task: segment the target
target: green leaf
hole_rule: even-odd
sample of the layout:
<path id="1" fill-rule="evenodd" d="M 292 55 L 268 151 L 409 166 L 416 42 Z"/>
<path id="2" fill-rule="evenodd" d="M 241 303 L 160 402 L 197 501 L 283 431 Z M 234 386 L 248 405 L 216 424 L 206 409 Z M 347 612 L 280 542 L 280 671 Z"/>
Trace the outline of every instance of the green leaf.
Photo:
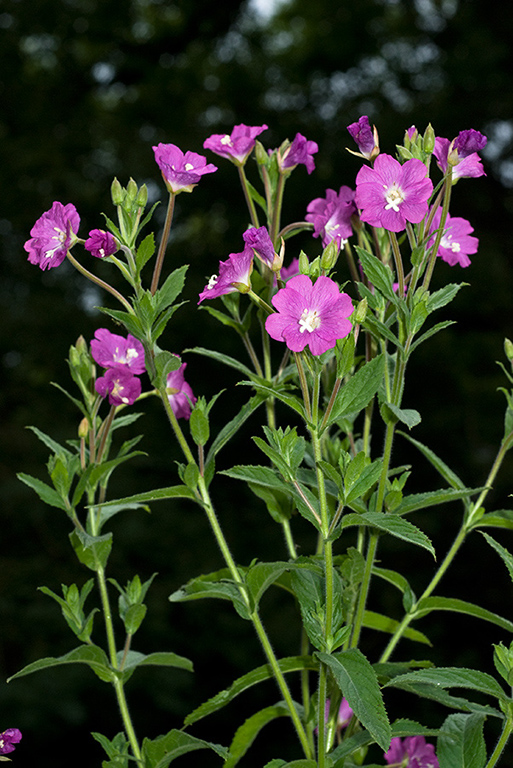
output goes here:
<path id="1" fill-rule="evenodd" d="M 385 514 L 379 513 L 367 512 L 364 514 L 350 513 L 343 516 L 340 526 L 343 529 L 352 526 L 359 526 L 361 525 L 374 527 L 415 545 L 419 546 L 427 550 L 435 557 L 435 552 L 430 540 L 422 531 L 408 521 L 394 514 Z"/>
<path id="2" fill-rule="evenodd" d="M 507 568 L 511 579 L 513 582 L 513 557 L 507 549 L 506 549 L 490 536 L 484 532 L 481 532 L 487 541 L 496 551 L 500 556 Z"/>
<path id="3" fill-rule="evenodd" d="M 155 666 L 170 667 L 193 671 L 193 663 L 187 658 L 171 652 L 155 652 L 147 655 L 131 650 L 124 657 L 124 651 L 118 651 L 118 664 L 125 658 L 125 662 L 123 668 L 125 670 L 131 670 L 141 666 Z"/>
<path id="4" fill-rule="evenodd" d="M 393 511 L 393 515 L 404 515 L 418 510 L 461 499 L 465 500 L 470 496 L 478 493 L 483 490 L 483 486 L 479 488 L 464 488 L 460 490 L 452 489 L 441 489 L 436 491 L 407 495 L 403 500 Z"/>
<path id="5" fill-rule="evenodd" d="M 223 759 L 226 759 L 228 755 L 228 750 L 220 745 L 202 740 L 182 731 L 176 730 L 172 730 L 168 733 L 152 740 L 145 738 L 142 745 L 143 762 L 146 768 L 167 768 L 168 765 L 177 758 L 186 753 L 200 749 L 210 749 Z"/>
<path id="6" fill-rule="evenodd" d="M 419 345 L 440 331 L 445 329 L 455 324 L 455 321 L 444 321 L 436 324 L 432 327 L 426 331 L 413 342 L 410 348 L 409 354 L 411 355 Z"/>
<path id="7" fill-rule="evenodd" d="M 316 652 L 316 656 L 329 667 L 340 689 L 359 721 L 369 732 L 380 747 L 385 751 L 389 749 L 391 737 L 391 730 L 390 726 L 375 672 L 366 657 L 357 649 L 352 649 L 332 655 Z"/>
<path id="8" fill-rule="evenodd" d="M 485 527 L 505 528 L 511 530 L 513 529 L 513 510 L 497 510 L 490 513 L 484 514 L 473 523 L 470 530 Z"/>
<path id="9" fill-rule="evenodd" d="M 56 658 L 50 657 L 40 659 L 28 665 L 21 670 L 10 677 L 7 682 L 26 675 L 49 668 L 68 664 L 79 663 L 89 666 L 102 681 L 111 682 L 115 679 L 115 673 L 109 663 L 105 652 L 97 646 L 93 645 L 81 645 L 64 655 Z"/>
<path id="10" fill-rule="evenodd" d="M 51 452 L 57 455 L 65 462 L 73 458 L 73 454 L 35 426 L 28 426 L 27 429 L 30 429 L 39 439 L 42 442 L 51 450 Z"/>
<path id="11" fill-rule="evenodd" d="M 137 272 L 140 273 L 147 262 L 153 255 L 155 251 L 154 233 L 151 233 L 145 237 L 137 249 L 136 256 Z"/>
<path id="12" fill-rule="evenodd" d="M 471 714 L 463 714 L 459 713 L 449 715 L 442 726 L 438 740 L 436 753 L 438 758 L 440 768 L 484 768 L 487 759 L 486 748 L 483 735 L 484 715 L 475 713 Z"/>
<path id="13" fill-rule="evenodd" d="M 393 634 L 399 626 L 399 622 L 389 617 L 372 611 L 366 610 L 364 614 L 364 618 L 363 623 L 365 627 Z M 432 644 L 425 634 L 409 627 L 403 632 L 404 636 L 411 640 L 431 646 Z"/>
<path id="14" fill-rule="evenodd" d="M 270 398 L 275 398 L 279 400 L 296 412 L 304 419 L 306 420 L 306 416 L 303 401 L 294 395 L 289 394 L 275 386 L 270 386 L 267 384 L 263 384 L 258 381 L 254 380 L 252 381 L 243 381 L 239 382 L 240 385 L 253 386 L 257 392 Z"/>
<path id="15" fill-rule="evenodd" d="M 373 741 L 372 736 L 367 732 L 360 732 L 349 738 L 345 738 L 342 742 L 329 756 L 336 761 L 333 768 L 344 768 L 344 758 L 363 747 L 370 745 Z M 422 735 L 426 737 L 438 735 L 439 729 L 430 729 L 414 721 L 405 719 L 401 719 L 393 723 L 391 727 L 392 738 L 403 738 L 411 736 Z"/>
<path id="16" fill-rule="evenodd" d="M 400 434 L 407 439 L 418 448 L 438 472 L 454 489 L 463 490 L 465 489 L 465 485 L 461 479 L 429 448 L 410 436 L 406 433 L 398 431 L 398 434 Z"/>
<path id="17" fill-rule="evenodd" d="M 172 272 L 166 279 L 162 286 L 156 293 L 154 298 L 155 302 L 155 309 L 157 313 L 161 312 L 171 305 L 181 292 L 183 288 L 188 265 L 183 265 Z"/>
<path id="18" fill-rule="evenodd" d="M 195 494 L 185 485 L 177 485 L 153 490 L 141 493 L 128 497 L 105 502 L 102 504 L 102 508 L 109 508 L 114 506 L 122 508 L 131 508 L 135 505 L 145 504 L 150 502 L 176 498 L 184 498 L 196 500 Z"/>
<path id="19" fill-rule="evenodd" d="M 419 412 L 413 409 L 402 409 L 388 402 L 381 405 L 392 413 L 396 421 L 399 421 L 405 424 L 410 429 L 421 422 L 421 416 Z M 387 418 L 388 422 L 391 419 Z"/>
<path id="20" fill-rule="evenodd" d="M 461 283 L 459 284 L 448 284 L 439 290 L 432 293 L 427 300 L 427 308 L 429 313 L 430 313 L 446 305 L 452 301 L 461 288 L 468 285 L 467 283 Z"/>
<path id="21" fill-rule="evenodd" d="M 232 742 L 229 748 L 229 755 L 222 768 L 234 768 L 245 754 L 263 727 L 276 718 L 290 715 L 289 710 L 285 703 L 278 703 L 278 704 L 264 708 L 247 719 L 242 726 L 237 729 Z"/>
<path id="22" fill-rule="evenodd" d="M 218 453 L 237 432 L 244 424 L 247 420 L 266 399 L 264 395 L 254 395 L 241 409 L 237 415 L 220 430 L 213 442 L 207 455 L 206 466 L 207 468 Z"/>
<path id="23" fill-rule="evenodd" d="M 185 718 L 184 725 L 188 726 L 217 711 L 228 704 L 240 694 L 258 683 L 273 679 L 273 672 L 269 664 L 265 664 L 254 669 L 234 681 L 230 687 L 220 692 L 210 699 L 202 704 Z M 295 656 L 278 659 L 278 665 L 282 673 L 295 672 L 307 670 L 317 671 L 319 667 L 318 662 L 310 656 Z"/>
<path id="24" fill-rule="evenodd" d="M 38 479 L 24 473 L 18 473 L 17 475 L 18 479 L 34 490 L 44 503 L 62 510 L 69 514 L 70 510 L 62 498 L 55 489 Z"/>
<path id="25" fill-rule="evenodd" d="M 290 569 L 291 564 L 287 562 L 261 562 L 251 566 L 246 574 L 245 581 L 247 587 L 254 605 L 254 609 L 257 609 L 261 598 L 267 589 L 286 571 Z"/>
<path id="26" fill-rule="evenodd" d="M 423 683 L 442 688 L 460 687 L 479 691 L 497 698 L 501 701 L 506 701 L 507 697 L 499 683 L 490 675 L 476 670 L 464 668 L 441 667 L 432 669 L 423 669 L 398 676 L 384 686 L 402 687 L 402 683 Z"/>
<path id="27" fill-rule="evenodd" d="M 371 361 L 363 366 L 350 378 L 348 382 L 342 385 L 337 395 L 327 426 L 331 425 L 344 416 L 361 411 L 367 405 L 378 390 L 384 374 L 385 359 L 383 355 L 379 355 Z"/>
<path id="28" fill-rule="evenodd" d="M 216 351 L 207 349 L 202 347 L 195 347 L 184 350 L 184 352 L 193 352 L 213 359 L 227 366 L 235 369 L 244 374 L 244 376 L 250 379 L 255 376 L 254 372 L 249 368 L 238 360 L 234 358 Z"/>
<path id="29" fill-rule="evenodd" d="M 97 307 L 101 312 L 112 318 L 125 327 L 128 332 L 137 338 L 140 338 L 144 336 L 144 330 L 138 317 L 134 314 L 128 312 L 124 312 L 120 310 L 114 310 L 103 307 Z"/>
<path id="30" fill-rule="evenodd" d="M 478 618 L 482 619 L 499 626 L 508 631 L 513 633 L 513 622 L 472 603 L 458 599 L 437 596 L 433 597 L 428 597 L 420 600 L 415 611 L 415 619 L 424 616 L 434 610 L 445 610 L 458 613 L 463 613 Z"/>
<path id="31" fill-rule="evenodd" d="M 211 598 L 227 600 L 231 602 L 239 615 L 245 619 L 249 619 L 248 606 L 242 595 L 243 585 L 237 584 L 231 579 L 230 571 L 226 568 L 219 570 L 219 571 L 197 577 L 192 579 L 180 588 L 170 595 L 168 599 L 172 602 L 181 602 L 206 598 Z"/>
<path id="32" fill-rule="evenodd" d="M 393 275 L 391 269 L 380 261 L 376 256 L 360 247 L 355 246 L 365 274 L 372 285 L 376 287 L 388 300 L 396 304 L 399 299 L 393 289 Z"/>

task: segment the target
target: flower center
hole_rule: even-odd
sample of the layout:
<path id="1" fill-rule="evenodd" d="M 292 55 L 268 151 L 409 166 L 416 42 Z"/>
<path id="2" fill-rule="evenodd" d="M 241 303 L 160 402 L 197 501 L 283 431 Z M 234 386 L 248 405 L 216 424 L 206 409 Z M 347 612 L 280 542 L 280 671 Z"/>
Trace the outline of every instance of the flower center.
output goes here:
<path id="1" fill-rule="evenodd" d="M 184 167 L 184 168 L 186 171 L 190 171 L 194 169 L 194 165 L 190 163 L 186 163 Z"/>
<path id="2" fill-rule="evenodd" d="M 53 249 L 49 249 L 44 253 L 45 258 L 52 258 L 56 251 L 65 243 L 66 239 L 66 233 L 62 230 L 55 226 L 54 229 L 57 234 L 50 239 L 59 243 Z"/>
<path id="3" fill-rule="evenodd" d="M 212 290 L 215 286 L 218 280 L 218 276 L 215 274 L 210 277 L 210 278 L 206 287 L 207 290 Z"/>
<path id="4" fill-rule="evenodd" d="M 220 143 L 226 146 L 232 146 L 232 143 L 230 135 L 225 135 L 221 140 L 221 142 Z"/>
<path id="5" fill-rule="evenodd" d="M 399 212 L 399 205 L 404 201 L 405 197 L 401 189 L 394 183 L 389 187 L 386 185 L 384 185 L 385 191 L 386 189 L 385 196 L 386 203 L 385 210 L 390 210 L 391 208 L 395 212 Z"/>
<path id="6" fill-rule="evenodd" d="M 452 240 L 452 235 L 447 235 L 442 238 L 441 245 L 446 248 L 450 249 L 454 253 L 461 253 L 461 244 L 458 242 Z"/>
<path id="7" fill-rule="evenodd" d="M 321 323 L 321 319 L 317 310 L 305 308 L 299 320 L 300 333 L 307 331 L 310 333 L 319 328 Z"/>
<path id="8" fill-rule="evenodd" d="M 139 354 L 136 349 L 132 348 L 128 348 L 126 352 L 126 360 L 128 364 L 131 360 L 132 360 L 139 357 Z"/>

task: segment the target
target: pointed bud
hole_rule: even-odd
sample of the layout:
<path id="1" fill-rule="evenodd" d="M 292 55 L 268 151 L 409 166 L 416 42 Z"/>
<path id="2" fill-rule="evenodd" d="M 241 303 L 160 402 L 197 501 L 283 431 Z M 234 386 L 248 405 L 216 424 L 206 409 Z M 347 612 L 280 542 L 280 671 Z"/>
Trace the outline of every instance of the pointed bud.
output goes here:
<path id="1" fill-rule="evenodd" d="M 124 199 L 124 191 L 120 183 L 116 177 L 114 179 L 111 186 L 111 195 L 112 201 L 115 206 L 121 205 Z"/>
<path id="2" fill-rule="evenodd" d="M 78 431 L 78 435 L 80 439 L 86 439 L 89 433 L 89 424 L 88 420 L 85 416 L 81 421 L 79 425 Z"/>
<path id="3" fill-rule="evenodd" d="M 505 337 L 504 344 L 504 349 L 506 356 L 510 361 L 511 362 L 513 362 L 513 343 L 510 339 L 506 338 Z"/>
<path id="4" fill-rule="evenodd" d="M 423 147 L 424 151 L 428 154 L 432 154 L 434 150 L 435 146 L 435 132 L 430 122 L 425 131 L 423 138 Z"/>
<path id="5" fill-rule="evenodd" d="M 310 268 L 308 256 L 301 250 L 299 257 L 299 273 L 302 274 L 309 275 L 310 271 Z"/>
<path id="6" fill-rule="evenodd" d="M 132 205 L 136 199 L 138 193 L 138 189 L 136 183 L 131 177 L 127 186 L 125 202 L 127 205 L 127 207 Z"/>
<path id="7" fill-rule="evenodd" d="M 353 315 L 353 321 L 355 324 L 359 324 L 363 323 L 366 317 L 368 307 L 368 303 L 366 297 L 359 302 Z"/>
<path id="8" fill-rule="evenodd" d="M 140 208 L 145 208 L 148 200 L 148 190 L 146 184 L 143 184 L 139 190 L 137 194 L 136 201 L 136 205 Z"/>
<path id="9" fill-rule="evenodd" d="M 340 250 L 335 239 L 333 239 L 328 244 L 324 250 L 321 257 L 321 269 L 325 271 L 331 270 L 335 265 L 339 256 Z"/>
<path id="10" fill-rule="evenodd" d="M 255 143 L 255 157 L 258 164 L 263 166 L 267 166 L 269 161 L 269 156 L 262 143 L 258 139 Z"/>

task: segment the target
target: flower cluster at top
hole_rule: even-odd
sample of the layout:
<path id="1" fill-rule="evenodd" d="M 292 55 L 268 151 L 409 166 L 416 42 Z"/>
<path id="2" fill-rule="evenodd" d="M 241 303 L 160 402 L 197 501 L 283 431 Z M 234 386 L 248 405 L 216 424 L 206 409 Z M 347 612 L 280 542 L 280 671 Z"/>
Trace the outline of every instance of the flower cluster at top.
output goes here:
<path id="1" fill-rule="evenodd" d="M 15 728 L 9 728 L 0 734 L 0 755 L 4 755 L 10 753 L 14 751 L 16 747 L 15 746 L 20 742 L 22 738 L 22 734 L 19 729 Z"/>

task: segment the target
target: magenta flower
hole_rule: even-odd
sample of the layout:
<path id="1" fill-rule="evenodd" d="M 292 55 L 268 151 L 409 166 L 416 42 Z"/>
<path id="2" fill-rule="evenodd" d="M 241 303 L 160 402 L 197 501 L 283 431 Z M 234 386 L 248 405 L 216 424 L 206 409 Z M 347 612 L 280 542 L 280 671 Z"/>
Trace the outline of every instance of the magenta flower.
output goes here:
<path id="1" fill-rule="evenodd" d="M 263 226 L 258 228 L 252 227 L 246 230 L 243 235 L 244 242 L 253 250 L 255 256 L 261 260 L 265 265 L 272 269 L 276 259 L 276 255 L 267 227 Z"/>
<path id="2" fill-rule="evenodd" d="M 361 116 L 358 121 L 347 126 L 348 131 L 358 146 L 360 155 L 369 160 L 373 160 L 379 153 L 379 142 L 376 128 L 371 129 L 368 116 Z"/>
<path id="3" fill-rule="evenodd" d="M 254 148 L 256 137 L 269 127 L 265 124 L 261 126 L 248 126 L 241 124 L 234 127 L 231 134 L 216 134 L 212 135 L 204 141 L 203 147 L 210 150 L 219 155 L 228 159 L 239 166 L 243 166 Z"/>
<path id="4" fill-rule="evenodd" d="M 352 325 L 348 318 L 353 312 L 352 301 L 348 295 L 340 292 L 337 284 L 329 278 L 324 276 L 319 277 L 314 284 L 307 275 L 299 275 L 289 279 L 285 287 L 277 291 L 271 300 L 277 312 L 268 316 L 265 323 L 266 330 L 273 339 L 285 342 L 288 348 L 295 352 L 301 352 L 308 344 L 312 354 L 319 355 L 335 346 L 337 340 L 346 336 L 351 332 Z"/>
<path id="5" fill-rule="evenodd" d="M 433 189 L 432 181 L 427 177 L 427 167 L 418 159 L 409 159 L 402 165 L 390 155 L 380 154 L 376 159 L 373 168 L 364 165 L 358 173 L 356 179 L 356 193 L 355 200 L 357 207 L 361 210 L 360 219 L 373 226 L 382 227 L 393 232 L 405 230 L 406 222 L 419 223 L 428 211 L 428 201 Z"/>
<path id="6" fill-rule="evenodd" d="M 225 294 L 237 291 L 247 293 L 251 288 L 251 281 L 250 277 L 253 269 L 253 249 L 246 245 L 244 251 L 239 253 L 230 254 L 228 260 L 219 263 L 219 275 L 213 274 L 204 289 L 199 295 L 199 299 L 198 304 L 207 299 L 213 299 Z"/>
<path id="7" fill-rule="evenodd" d="M 292 277 L 299 275 L 299 259 L 295 256 L 291 261 L 288 267 L 283 267 L 280 271 L 280 279 L 284 281 L 288 281 Z M 276 283 L 276 277 L 275 280 Z"/>
<path id="8" fill-rule="evenodd" d="M 278 151 L 278 162 L 279 166 L 282 171 L 291 170 L 299 164 L 305 164 L 308 173 L 311 174 L 315 167 L 313 155 L 318 152 L 318 146 L 316 142 L 307 140 L 303 135 L 297 133 L 293 141 L 283 152 Z"/>
<path id="9" fill-rule="evenodd" d="M 313 199 L 307 207 L 306 221 L 314 223 L 314 237 L 322 236 L 322 243 L 325 248 L 332 240 L 336 240 L 340 250 L 344 243 L 352 234 L 351 216 L 356 213 L 356 207 L 354 201 L 354 191 L 347 186 L 342 186 L 338 193 L 331 189 L 326 190 L 326 197 Z"/>
<path id="10" fill-rule="evenodd" d="M 406 737 L 403 742 L 399 737 L 392 738 L 390 747 L 384 756 L 387 764 L 404 768 L 439 768 L 439 763 L 433 745 L 426 743 L 424 736 L 416 736 L 412 737 Z"/>
<path id="11" fill-rule="evenodd" d="M 85 249 L 89 251 L 94 257 L 103 258 L 113 255 L 118 249 L 118 245 L 115 239 L 111 233 L 98 229 L 96 229 L 89 232 L 89 236 L 84 245 Z"/>
<path id="12" fill-rule="evenodd" d="M 153 147 L 156 161 L 161 171 L 166 187 L 170 193 L 175 194 L 183 191 L 191 192 L 204 174 L 211 173 L 218 169 L 212 164 L 207 164 L 205 156 L 189 151 L 183 153 L 176 145 L 160 143 Z"/>
<path id="13" fill-rule="evenodd" d="M 130 405 L 134 403 L 141 394 L 141 384 L 140 379 L 125 368 L 108 368 L 102 377 L 98 377 L 95 382 L 95 388 L 98 394 L 104 398 L 108 396 L 110 404 L 115 406 L 122 405 Z"/>
<path id="14" fill-rule="evenodd" d="M 197 399 L 194 395 L 191 387 L 184 379 L 184 372 L 187 365 L 188 364 L 184 363 L 177 369 L 168 374 L 167 379 L 167 391 L 169 402 L 176 418 L 181 418 L 190 419 L 191 409 L 195 404 Z"/>
<path id="15" fill-rule="evenodd" d="M 28 259 L 30 263 L 37 265 L 43 270 L 60 266 L 66 257 L 68 250 L 77 240 L 76 236 L 80 223 L 80 218 L 74 205 L 70 203 L 66 205 L 56 201 L 50 210 L 46 211 L 36 222 L 30 232 L 32 237 L 24 243 L 24 248 L 28 253 Z"/>
<path id="16" fill-rule="evenodd" d="M 486 146 L 487 138 L 477 130 L 469 129 L 460 132 L 452 142 L 445 138 L 437 137 L 435 141 L 434 155 L 441 170 L 445 174 L 450 164 L 452 168 L 452 178 L 454 182 L 459 178 L 475 178 L 486 175 L 479 157 L 478 152 Z"/>
<path id="17" fill-rule="evenodd" d="M 477 237 L 470 235 L 474 230 L 470 223 L 464 218 L 447 216 L 447 218 L 437 255 L 452 266 L 458 264 L 462 267 L 468 267 L 471 262 L 468 256 L 477 252 L 479 241 Z M 441 209 L 437 209 L 429 232 L 436 233 L 440 225 L 441 213 Z M 433 246 L 435 241 L 435 234 L 433 234 L 428 243 L 428 247 Z"/>
<path id="18" fill-rule="evenodd" d="M 14 746 L 20 742 L 22 738 L 22 734 L 19 729 L 15 728 L 9 728 L 0 734 L 0 755 L 8 754 L 14 751 L 16 747 Z"/>
<path id="19" fill-rule="evenodd" d="M 129 333 L 127 338 L 111 333 L 108 329 L 102 328 L 95 331 L 95 336 L 90 345 L 92 357 L 98 364 L 106 368 L 124 369 L 132 374 L 141 374 L 145 372 L 145 356 L 143 344 Z"/>

